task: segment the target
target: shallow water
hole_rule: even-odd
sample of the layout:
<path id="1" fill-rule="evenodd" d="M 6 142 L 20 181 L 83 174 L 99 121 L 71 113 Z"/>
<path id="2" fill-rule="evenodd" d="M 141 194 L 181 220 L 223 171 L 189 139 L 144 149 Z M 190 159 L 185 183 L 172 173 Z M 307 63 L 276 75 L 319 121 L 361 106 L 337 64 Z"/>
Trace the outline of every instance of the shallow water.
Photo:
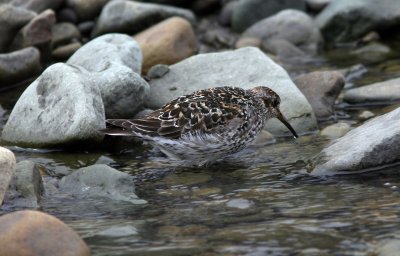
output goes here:
<path id="1" fill-rule="evenodd" d="M 313 177 L 306 171 L 306 161 L 330 142 L 316 135 L 301 136 L 296 142 L 290 139 L 280 139 L 274 144 L 247 149 L 235 158 L 208 168 L 196 169 L 170 167 L 163 157 L 145 147 L 131 147 L 122 152 L 104 151 L 74 152 L 13 148 L 18 160 L 29 159 L 39 163 L 47 174 L 44 179 L 49 180 L 61 177 L 78 168 L 98 163 L 103 163 L 136 176 L 136 191 L 139 197 L 148 201 L 147 205 L 138 206 L 107 200 L 79 200 L 70 197 L 54 196 L 48 191 L 42 201 L 42 210 L 58 217 L 76 230 L 86 240 L 94 255 L 189 255 L 371 255 L 376 245 L 383 240 L 400 236 L 400 178 L 397 174 L 400 167 L 391 167 L 378 172 L 331 177 Z M 367 65 L 369 72 L 353 83 L 357 86 L 400 76 L 400 63 L 395 58 Z M 343 68 L 361 62 L 356 59 L 341 61 L 340 55 L 332 54 L 337 58 L 323 59 L 297 66 L 291 70 L 291 74 L 300 73 L 306 70 L 321 70 Z M 360 123 L 356 117 L 360 111 L 368 109 L 377 114 L 387 113 L 394 106 L 351 106 L 341 103 L 338 107 L 338 118 L 355 126 Z M 9 112 L 23 87 L 19 89 L 0 93 L 0 104 Z M 16 210 L 5 205 L 0 213 Z M 0 121 L 2 126 L 7 118 L 7 113 Z"/>

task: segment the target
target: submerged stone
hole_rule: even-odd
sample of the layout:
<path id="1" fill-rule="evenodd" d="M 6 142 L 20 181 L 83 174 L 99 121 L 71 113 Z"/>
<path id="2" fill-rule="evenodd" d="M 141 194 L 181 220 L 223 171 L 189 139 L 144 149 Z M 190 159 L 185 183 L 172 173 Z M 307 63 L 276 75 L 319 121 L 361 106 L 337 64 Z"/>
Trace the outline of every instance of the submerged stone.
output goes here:
<path id="1" fill-rule="evenodd" d="M 364 124 L 352 130 L 329 146 L 311 160 L 310 163 L 311 173 L 315 175 L 330 175 L 351 173 L 355 171 L 361 171 L 374 168 L 378 169 L 386 165 L 395 163 L 400 160 L 400 128 L 399 124 L 400 116 L 400 108 L 397 108 L 396 110 L 368 121 Z"/>

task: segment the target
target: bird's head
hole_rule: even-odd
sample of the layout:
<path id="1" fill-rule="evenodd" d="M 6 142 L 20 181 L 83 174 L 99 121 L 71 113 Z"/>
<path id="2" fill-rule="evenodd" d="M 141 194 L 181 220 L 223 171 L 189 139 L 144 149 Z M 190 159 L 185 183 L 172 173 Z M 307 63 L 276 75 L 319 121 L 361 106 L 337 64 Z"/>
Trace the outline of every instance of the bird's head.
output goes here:
<path id="1" fill-rule="evenodd" d="M 283 115 L 280 110 L 280 103 L 281 101 L 279 95 L 276 93 L 271 89 L 267 87 L 261 86 L 257 87 L 255 87 L 251 89 L 255 97 L 261 99 L 266 109 L 266 116 L 270 118 L 274 117 L 280 120 L 292 133 L 295 138 L 299 137 L 298 136 L 296 132 Z"/>

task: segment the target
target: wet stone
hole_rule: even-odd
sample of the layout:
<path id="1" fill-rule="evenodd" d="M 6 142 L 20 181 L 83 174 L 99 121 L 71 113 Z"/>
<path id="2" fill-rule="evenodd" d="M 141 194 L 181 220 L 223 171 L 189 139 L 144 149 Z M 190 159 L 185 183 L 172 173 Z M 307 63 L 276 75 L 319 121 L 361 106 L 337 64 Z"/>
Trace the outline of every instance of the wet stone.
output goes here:
<path id="1" fill-rule="evenodd" d="M 195 18 L 194 14 L 190 11 L 185 9 L 159 4 L 145 3 L 130 1 L 110 1 L 103 8 L 92 34 L 94 37 L 103 34 L 114 32 L 133 34 L 137 33 L 167 18 L 175 16 L 183 17 L 193 24 L 194 24 Z"/>
<path id="2" fill-rule="evenodd" d="M 373 117 L 375 117 L 375 114 L 373 112 L 366 110 L 365 110 L 361 112 L 358 116 L 359 119 L 365 121 L 363 120 L 367 120 Z"/>
<path id="3" fill-rule="evenodd" d="M 145 204 L 146 201 L 138 198 L 135 193 L 135 187 L 133 177 L 127 174 L 102 164 L 94 165 L 78 169 L 71 174 L 63 177 L 60 183 L 60 192 L 68 194 L 81 198 L 89 198 L 104 197 L 113 200 L 129 202 L 133 204 Z"/>
<path id="4" fill-rule="evenodd" d="M 52 51 L 52 56 L 57 59 L 66 59 L 73 55 L 82 45 L 80 42 L 75 42 L 73 43 L 72 43 L 57 47 L 57 48 Z"/>
<path id="5" fill-rule="evenodd" d="M 352 172 L 370 169 L 376 170 L 385 165 L 394 163 L 400 160 L 400 147 L 400 129 L 398 125 L 398 121 L 400 117 L 400 108 L 397 109 L 384 115 L 375 118 L 352 130 L 329 146 L 316 156 L 310 160 L 309 168 L 312 169 L 312 174 L 319 175 L 330 175 L 352 173 Z"/>
<path id="6" fill-rule="evenodd" d="M 351 128 L 350 124 L 341 122 L 339 123 L 338 123 L 328 126 L 321 130 L 320 134 L 323 136 L 333 139 L 339 138 L 343 136 L 348 132 L 349 132 Z"/>
<path id="7" fill-rule="evenodd" d="M 34 18 L 18 32 L 10 46 L 10 50 L 15 50 L 30 46 L 44 46 L 50 43 L 52 38 L 52 28 L 56 21 L 55 19 L 55 15 L 54 11 L 50 10 L 46 10 L 38 15 Z"/>
<path id="8" fill-rule="evenodd" d="M 33 47 L 28 47 L 23 49 L 8 53 L 0 54 L 0 84 L 9 84 L 15 82 L 22 81 L 35 75 L 38 74 L 41 69 L 40 58 L 40 53 L 38 49 Z"/>
<path id="9" fill-rule="evenodd" d="M 364 86 L 352 89 L 347 90 L 344 94 L 344 101 L 351 103 L 355 103 L 378 102 L 385 102 L 396 101 L 400 100 L 400 78 L 393 79 Z"/>
<path id="10" fill-rule="evenodd" d="M 43 12 L 47 9 L 51 9 L 55 11 L 61 6 L 64 0 L 12 0 L 12 5 L 39 13 Z"/>
<path id="11" fill-rule="evenodd" d="M 38 208 L 41 206 L 39 204 L 44 191 L 43 186 L 41 175 L 39 171 L 38 165 L 31 161 L 25 160 L 17 163 L 15 173 L 10 183 L 5 200 L 6 203 L 14 207 L 31 208 Z"/>
<path id="12" fill-rule="evenodd" d="M 2 4 L 0 7 L 0 24 L 2 24 L 0 27 L 0 35 L 1 33 L 0 42 L 0 52 L 3 52 L 7 50 L 14 37 L 20 28 L 21 28 L 25 25 L 36 16 L 36 13 L 17 7 L 7 4 Z"/>
<path id="13" fill-rule="evenodd" d="M 51 45 L 53 49 L 60 45 L 70 44 L 73 40 L 78 40 L 82 37 L 78 29 L 74 24 L 66 22 L 61 22 L 56 24 L 55 24 L 52 29 L 52 36 Z"/>
<path id="14" fill-rule="evenodd" d="M 233 199 L 229 200 L 226 204 L 227 207 L 232 208 L 243 209 L 247 209 L 253 206 L 254 204 L 255 203 L 251 201 L 246 199 L 239 198 L 237 199 Z"/>
<path id="15" fill-rule="evenodd" d="M 316 115 L 318 119 L 327 119 L 331 117 L 334 113 L 334 107 L 335 101 L 344 86 L 345 82 L 343 75 L 339 72 L 335 71 L 317 71 L 310 73 L 301 75 L 295 78 L 294 81 L 297 86 L 304 94 L 310 103 L 313 108 Z"/>
<path id="16" fill-rule="evenodd" d="M 3 199 L 8 188 L 10 182 L 15 172 L 16 167 L 16 162 L 14 154 L 9 150 L 5 148 L 1 147 L 0 148 L 0 205 L 2 204 L 3 200 Z"/>

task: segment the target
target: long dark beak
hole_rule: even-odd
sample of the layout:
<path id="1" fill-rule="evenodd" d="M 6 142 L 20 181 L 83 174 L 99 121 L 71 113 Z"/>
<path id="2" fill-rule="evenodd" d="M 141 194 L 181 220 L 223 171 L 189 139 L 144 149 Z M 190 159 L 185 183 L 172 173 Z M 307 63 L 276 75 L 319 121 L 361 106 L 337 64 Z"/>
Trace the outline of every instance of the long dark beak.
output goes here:
<path id="1" fill-rule="evenodd" d="M 282 114 L 278 108 L 275 109 L 276 113 L 276 118 L 278 118 L 292 133 L 295 139 L 299 137 L 298 136 L 296 132 L 293 128 L 289 123 L 287 120 Z"/>

